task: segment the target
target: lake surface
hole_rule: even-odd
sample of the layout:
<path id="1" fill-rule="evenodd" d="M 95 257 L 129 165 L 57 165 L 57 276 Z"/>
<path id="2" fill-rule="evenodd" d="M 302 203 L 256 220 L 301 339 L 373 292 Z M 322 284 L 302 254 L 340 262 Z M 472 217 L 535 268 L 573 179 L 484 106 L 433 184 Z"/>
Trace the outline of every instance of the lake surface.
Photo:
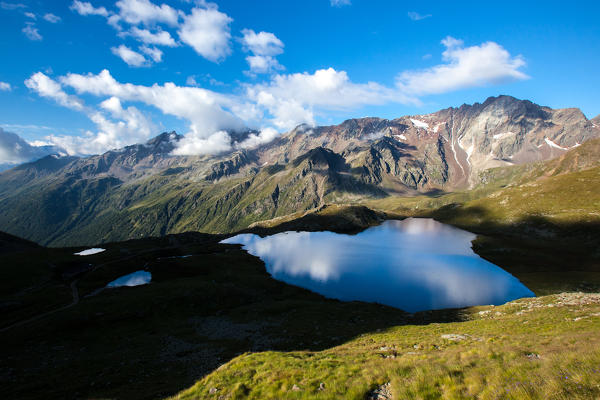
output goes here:
<path id="1" fill-rule="evenodd" d="M 77 253 L 74 253 L 74 255 L 85 256 L 97 254 L 105 251 L 105 249 L 101 248 L 90 248 Z"/>
<path id="2" fill-rule="evenodd" d="M 141 270 L 132 273 L 121 277 L 107 284 L 107 288 L 111 288 L 127 286 L 129 287 L 134 286 L 138 286 L 147 284 L 151 281 L 151 277 L 152 277 L 150 272 Z"/>
<path id="3" fill-rule="evenodd" d="M 497 305 L 522 297 L 531 297 L 535 294 L 513 276 L 497 266 L 481 258 L 472 251 L 471 242 L 477 235 L 430 219 L 411 218 L 401 221 L 387 221 L 379 226 L 368 229 L 356 235 L 348 235 L 329 232 L 286 232 L 262 238 L 253 234 L 241 234 L 221 242 L 231 244 L 242 244 L 244 249 L 263 260 L 269 273 L 276 279 L 314 291 L 328 297 L 348 301 L 356 300 L 381 303 L 411 312 L 431 309 L 450 308 L 492 304 Z"/>

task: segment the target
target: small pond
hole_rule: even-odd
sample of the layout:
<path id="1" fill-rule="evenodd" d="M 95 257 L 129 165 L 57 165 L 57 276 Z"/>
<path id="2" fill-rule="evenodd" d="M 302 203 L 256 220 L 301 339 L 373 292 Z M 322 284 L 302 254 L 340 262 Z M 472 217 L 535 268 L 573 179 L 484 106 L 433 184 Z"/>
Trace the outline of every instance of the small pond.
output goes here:
<path id="1" fill-rule="evenodd" d="M 107 288 L 111 288 L 127 286 L 129 287 L 134 286 L 138 286 L 148 284 L 151 280 L 152 277 L 150 272 L 141 270 L 125 275 L 107 284 Z"/>
<path id="2" fill-rule="evenodd" d="M 228 244 L 240 244 L 251 254 L 261 258 L 265 262 L 268 272 L 276 279 L 314 291 L 328 297 L 348 301 L 356 300 L 380 303 L 412 312 L 431 309 L 450 308 L 492 304 L 497 305 L 523 297 L 533 297 L 533 293 L 512 275 L 475 254 L 471 248 L 471 242 L 476 235 L 430 219 L 409 218 L 401 221 L 386 221 L 382 225 L 368 229 L 356 235 L 339 234 L 331 232 L 286 232 L 262 238 L 253 234 L 243 234 L 221 241 Z"/>
<path id="3" fill-rule="evenodd" d="M 91 249 L 87 249 L 80 252 L 74 253 L 74 255 L 85 256 L 97 254 L 105 251 L 105 249 L 101 248 L 89 248 Z"/>

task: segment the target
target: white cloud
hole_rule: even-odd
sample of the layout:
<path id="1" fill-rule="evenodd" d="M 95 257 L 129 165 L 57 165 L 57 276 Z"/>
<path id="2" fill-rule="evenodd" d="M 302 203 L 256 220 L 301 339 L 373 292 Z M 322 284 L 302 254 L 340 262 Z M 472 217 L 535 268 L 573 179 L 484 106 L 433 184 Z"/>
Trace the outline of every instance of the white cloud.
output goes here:
<path id="1" fill-rule="evenodd" d="M 66 93 L 60 83 L 55 81 L 41 72 L 38 72 L 25 81 L 25 85 L 30 89 L 36 92 L 41 96 L 52 99 L 61 105 L 85 113 L 97 127 L 98 133 L 87 131 L 83 137 L 75 136 L 59 136 L 55 135 L 45 136 L 46 140 L 65 149 L 68 154 L 96 154 L 108 150 L 147 140 L 157 129 L 152 123 L 140 110 L 132 106 L 125 108 L 121 105 L 121 100 L 113 96 L 100 103 L 99 110 L 84 106 L 83 101 L 77 97 Z"/>
<path id="2" fill-rule="evenodd" d="M 346 6 L 347 5 L 351 5 L 351 0 L 330 0 L 330 2 L 331 6 L 338 7 Z"/>
<path id="3" fill-rule="evenodd" d="M 9 83 L 0 81 L 0 91 L 9 91 L 13 89 Z"/>
<path id="4" fill-rule="evenodd" d="M 61 21 L 61 18 L 51 13 L 46 13 L 43 18 L 47 21 L 54 24 L 55 23 L 57 23 Z"/>
<path id="5" fill-rule="evenodd" d="M 28 143 L 16 134 L 0 128 L 0 170 L 8 168 L 21 163 L 35 160 L 51 154 L 57 154 L 64 153 L 64 150 L 56 147 L 47 143 L 40 143 L 36 145 Z"/>
<path id="6" fill-rule="evenodd" d="M 63 91 L 61 85 L 41 72 L 37 72 L 24 82 L 29 89 L 37 92 L 40 96 L 52 99 L 54 100 L 62 106 L 76 110 L 83 110 L 83 102 L 75 96 L 69 95 Z"/>
<path id="7" fill-rule="evenodd" d="M 245 140 L 240 143 L 236 143 L 236 148 L 243 149 L 252 149 L 258 147 L 263 144 L 271 142 L 275 138 L 279 135 L 278 131 L 272 128 L 265 128 L 257 134 L 251 133 Z"/>
<path id="8" fill-rule="evenodd" d="M 408 94 L 417 95 L 437 94 L 462 89 L 500 83 L 512 80 L 523 80 L 529 77 L 519 69 L 525 66 L 525 62 L 521 56 L 512 57 L 508 51 L 495 42 L 486 42 L 478 46 L 464 47 L 463 41 L 448 37 L 441 42 L 447 48 L 443 53 L 443 60 L 447 62 L 421 71 L 409 71 L 401 73 L 397 78 L 398 89 Z"/>
<path id="9" fill-rule="evenodd" d="M 232 148 L 230 135 L 225 131 L 218 131 L 207 137 L 205 137 L 196 133 L 190 133 L 186 135 L 178 142 L 177 147 L 173 152 L 174 155 L 196 155 L 215 154 L 230 151 Z"/>
<path id="10" fill-rule="evenodd" d="M 139 49 L 145 54 L 149 56 L 155 63 L 158 63 L 162 61 L 162 57 L 163 53 L 159 48 L 153 47 L 141 46 Z"/>
<path id="11" fill-rule="evenodd" d="M 155 32 L 145 29 L 141 29 L 137 27 L 133 27 L 130 31 L 131 35 L 146 44 L 162 45 L 163 46 L 173 47 L 177 46 L 176 42 L 171 36 L 169 32 L 159 29 Z"/>
<path id="12" fill-rule="evenodd" d="M 136 67 L 140 67 L 146 65 L 147 60 L 143 55 L 131 49 L 124 45 L 120 45 L 119 47 L 115 47 L 111 48 L 111 52 L 119 57 L 126 63 L 130 66 Z"/>
<path id="13" fill-rule="evenodd" d="M 419 21 L 428 18 L 433 16 L 430 14 L 421 14 L 417 12 L 408 12 L 408 16 L 411 20 L 415 21 Z"/>
<path id="14" fill-rule="evenodd" d="M 158 6 L 147 0 L 118 0 L 115 5 L 119 8 L 119 17 L 131 25 L 141 24 L 150 25 L 157 23 L 165 23 L 172 26 L 176 26 L 178 23 L 179 16 L 177 11 L 168 5 L 164 4 Z"/>
<path id="15" fill-rule="evenodd" d="M 97 96 L 117 96 L 123 101 L 140 102 L 157 108 L 166 114 L 175 116 L 190 121 L 190 130 L 204 138 L 219 130 L 236 129 L 241 129 L 246 125 L 235 115 L 239 115 L 244 107 L 243 102 L 233 96 L 216 93 L 202 88 L 178 86 L 172 83 L 166 83 L 162 85 L 155 84 L 151 86 L 134 85 L 129 83 L 120 83 L 113 78 L 108 70 L 104 70 L 96 75 L 90 74 L 86 75 L 70 74 L 60 79 L 63 84 L 73 88 L 79 93 L 85 93 Z M 226 111 L 236 109 L 236 112 Z"/>
<path id="16" fill-rule="evenodd" d="M 31 23 L 27 23 L 23 29 L 22 28 L 22 32 L 27 36 L 27 38 L 33 41 L 41 41 L 43 38 L 39 32 L 37 27 L 35 27 L 35 25 Z"/>
<path id="17" fill-rule="evenodd" d="M 392 102 L 407 103 L 416 102 L 395 89 L 386 87 L 374 82 L 363 84 L 352 83 L 345 71 L 338 71 L 330 68 L 318 70 L 313 74 L 299 73 L 284 75 L 277 75 L 267 84 L 259 84 L 247 87 L 247 96 L 260 106 L 266 108 L 272 117 L 272 121 L 278 128 L 289 129 L 301 123 L 314 124 L 314 109 L 329 110 L 340 110 L 356 108 L 360 106 L 382 104 Z"/>
<path id="18" fill-rule="evenodd" d="M 138 103 L 156 108 L 166 115 L 174 116 L 189 123 L 189 131 L 178 149 L 178 154 L 205 154 L 239 148 L 251 148 L 272 140 L 277 134 L 274 128 L 281 130 L 292 128 L 302 123 L 314 125 L 318 116 L 332 111 L 351 110 L 366 106 L 397 103 L 406 104 L 420 104 L 419 96 L 505 81 L 511 79 L 523 79 L 527 76 L 520 70 L 524 63 L 521 57 L 513 57 L 497 43 L 489 42 L 477 46 L 467 47 L 459 40 L 448 37 L 443 42 L 447 49 L 443 54 L 444 63 L 422 71 L 408 71 L 398 74 L 396 86 L 388 86 L 373 82 L 359 83 L 352 81 L 346 72 L 328 68 L 309 73 L 276 74 L 267 81 L 254 84 L 243 84 L 231 93 L 220 93 L 199 87 L 179 86 L 173 83 L 155 84 L 147 86 L 118 82 L 106 69 L 97 74 L 67 74 L 56 82 L 38 71 L 25 84 L 42 96 L 55 99 L 59 104 L 85 112 L 104 133 L 102 137 L 91 133 L 87 141 L 94 139 L 97 147 L 128 142 L 124 136 L 136 126 L 149 126 L 141 122 L 141 110 L 122 107 L 122 103 Z M 253 126 L 264 126 L 260 133 L 251 135 L 241 143 L 232 143 L 229 133 Z M 84 107 L 81 100 L 74 95 L 67 94 L 68 89 L 76 94 L 95 95 L 101 101 L 98 112 Z M 142 54 L 136 53 L 148 62 L 152 59 L 158 61 L 162 55 L 158 49 L 143 46 L 139 49 L 149 56 L 147 60 Z M 198 80 L 192 75 L 186 84 L 198 86 Z M 272 54 L 276 50 L 262 46 L 260 51 Z M 107 118 L 105 113 L 110 113 L 112 119 Z M 206 74 L 204 81 L 212 78 Z"/>
<path id="19" fill-rule="evenodd" d="M 193 8 L 190 15 L 184 15 L 184 21 L 178 32 L 179 36 L 182 41 L 190 46 L 199 54 L 210 61 L 217 62 L 221 61 L 231 53 L 230 44 L 231 35 L 230 32 L 230 24 L 233 20 L 227 15 L 219 11 L 215 5 L 209 3 L 206 8 Z"/>
<path id="20" fill-rule="evenodd" d="M 246 59 L 250 68 L 250 72 L 253 74 L 260 73 L 268 73 L 277 70 L 281 70 L 285 68 L 273 57 L 269 56 L 254 55 L 252 56 L 247 56 Z"/>
<path id="21" fill-rule="evenodd" d="M 284 43 L 272 33 L 268 32 L 261 32 L 257 33 L 249 29 L 244 29 L 242 32 L 243 36 L 241 40 L 245 52 L 246 51 L 254 54 L 245 58 L 248 62 L 251 74 L 262 73 L 268 73 L 277 70 L 284 69 L 274 56 L 283 53 Z"/>
<path id="22" fill-rule="evenodd" d="M 274 56 L 283 53 L 284 43 L 272 33 L 268 32 L 262 32 L 256 33 L 252 30 L 248 29 L 244 29 L 242 32 L 243 36 L 241 40 L 245 49 L 257 55 L 270 56 Z"/>
<path id="23" fill-rule="evenodd" d="M 18 9 L 25 8 L 28 7 L 24 4 L 20 3 L 14 3 L 0 2 L 0 8 L 7 10 L 13 10 Z"/>
<path id="24" fill-rule="evenodd" d="M 34 13 L 30 12 L 25 12 L 24 15 L 29 18 L 35 20 L 37 19 L 37 17 Z"/>
<path id="25" fill-rule="evenodd" d="M 89 2 L 83 2 L 78 0 L 74 0 L 70 8 L 71 10 L 75 11 L 79 14 L 84 16 L 91 15 L 98 15 L 108 17 L 109 13 L 105 7 L 100 7 L 96 8 Z"/>

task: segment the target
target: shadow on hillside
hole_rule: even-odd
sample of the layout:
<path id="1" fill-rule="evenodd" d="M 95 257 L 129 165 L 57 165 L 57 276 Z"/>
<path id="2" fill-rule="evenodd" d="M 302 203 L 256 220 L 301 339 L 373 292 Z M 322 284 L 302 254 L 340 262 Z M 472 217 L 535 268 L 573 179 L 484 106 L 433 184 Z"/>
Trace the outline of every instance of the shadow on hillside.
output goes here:
<path id="1" fill-rule="evenodd" d="M 464 310 L 441 310 L 411 314 L 386 306 L 357 302 L 340 302 L 272 279 L 259 259 L 248 254 L 238 246 L 218 244 L 226 236 L 189 233 L 102 245 L 107 251 L 86 259 L 96 268 L 77 277 L 82 301 L 73 307 L 36 322 L 2 333 L 3 358 L 0 364 L 3 371 L 0 381 L 8 397 L 24 399 L 102 397 L 135 399 L 158 398 L 178 393 L 239 354 L 261 351 L 318 351 L 342 344 L 360 335 L 385 330 L 395 326 L 463 321 L 468 317 Z M 557 225 L 542 217 L 529 218 L 509 224 L 495 224 L 485 209 L 449 205 L 429 216 L 480 234 L 472 246 L 478 254 L 512 273 L 538 294 L 577 289 L 577 283 L 590 285 L 580 290 L 600 290 L 599 224 Z M 337 213 L 327 209 L 271 228 L 258 228 L 246 231 L 265 235 L 292 229 L 313 230 L 336 229 L 340 232 L 357 232 L 381 221 L 384 216 L 365 207 L 346 207 Z M 106 290 L 87 298 L 115 278 L 142 269 L 152 272 L 152 283 L 146 286 Z M 57 260 L 54 264 L 57 271 L 72 261 L 74 249 L 43 249 L 44 257 Z M 35 259 L 36 249 L 23 252 L 23 261 Z M 6 305 L 9 297 L 3 292 L 2 304 Z M 19 298 L 13 296 L 9 301 L 18 302 Z"/>
<path id="2" fill-rule="evenodd" d="M 600 292 L 600 222 L 596 221 L 556 222 L 544 216 L 530 216 L 509 222 L 498 221 L 489 210 L 481 207 L 466 207 L 456 204 L 451 204 L 424 215 L 478 234 L 477 238 L 473 243 L 473 249 L 477 254 L 513 274 L 538 295 L 542 295 L 567 291 Z"/>
<path id="3" fill-rule="evenodd" d="M 460 321 L 463 317 L 460 310 L 446 310 L 409 314 L 397 309 L 376 304 L 338 301 L 271 279 L 261 260 L 248 254 L 237 245 L 222 245 L 217 243 L 224 237 L 191 233 L 102 245 L 107 251 L 87 258 L 94 268 L 76 276 L 81 302 L 77 305 L 28 324 L 2 333 L 3 358 L 0 367 L 9 374 L 0 375 L 0 381 L 8 397 L 21 399 L 102 397 L 135 399 L 158 398 L 174 394 L 190 386 L 207 374 L 241 353 L 263 351 L 318 351 L 342 344 L 362 334 L 384 330 L 397 325 L 452 321 Z M 152 284 L 141 287 L 98 290 L 114 279 L 141 269 L 152 272 Z M 43 255 L 53 261 L 57 283 L 63 269 L 72 267 L 74 249 L 42 249 Z M 31 250 L 21 253 L 23 262 L 34 259 L 39 255 Z M 2 292 L 2 304 L 12 297 Z"/>

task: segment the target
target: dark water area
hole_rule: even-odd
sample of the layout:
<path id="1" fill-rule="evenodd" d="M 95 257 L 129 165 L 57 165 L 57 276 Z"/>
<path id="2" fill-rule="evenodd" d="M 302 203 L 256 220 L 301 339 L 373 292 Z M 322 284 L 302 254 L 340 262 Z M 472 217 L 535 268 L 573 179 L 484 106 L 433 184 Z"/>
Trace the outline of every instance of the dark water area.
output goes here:
<path id="1" fill-rule="evenodd" d="M 128 287 L 144 285 L 150 283 L 152 276 L 150 272 L 145 271 L 141 270 L 132 273 L 121 277 L 107 284 L 107 288 L 111 288 L 127 286 Z"/>
<path id="2" fill-rule="evenodd" d="M 451 308 L 492 304 L 497 305 L 523 297 L 533 297 L 534 293 L 513 276 L 499 267 L 479 257 L 471 248 L 471 242 L 476 235 L 430 219 L 411 218 L 401 221 L 387 221 L 379 226 L 368 229 L 356 235 L 348 235 L 329 232 L 286 232 L 262 238 L 253 234 L 242 234 L 225 240 L 221 243 L 241 244 L 249 253 L 262 259 L 269 273 L 276 279 L 317 292 L 327 297 L 347 301 L 357 300 L 384 304 L 412 312 L 432 309 Z"/>

